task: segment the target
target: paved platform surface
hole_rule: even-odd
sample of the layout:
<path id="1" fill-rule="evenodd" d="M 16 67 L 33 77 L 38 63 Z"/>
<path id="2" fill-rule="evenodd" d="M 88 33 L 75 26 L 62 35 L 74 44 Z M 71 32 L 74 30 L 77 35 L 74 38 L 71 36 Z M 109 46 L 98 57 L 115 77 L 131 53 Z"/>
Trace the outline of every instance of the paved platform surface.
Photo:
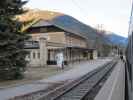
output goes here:
<path id="1" fill-rule="evenodd" d="M 94 100 L 125 100 L 125 67 L 123 62 L 121 61 L 119 61 L 116 65 L 113 71 L 103 86 L 97 95 Z"/>
<path id="2" fill-rule="evenodd" d="M 80 77 L 97 68 L 112 60 L 112 58 L 107 58 L 105 59 L 99 59 L 91 61 L 82 61 L 80 64 L 79 62 L 74 64 L 69 65 L 72 66 L 76 66 L 72 69 L 64 72 L 48 78 L 46 79 L 44 79 L 32 82 L 33 83 L 26 84 L 19 86 L 9 88 L 1 89 L 0 90 L 0 100 L 6 100 L 15 96 L 23 95 L 29 93 L 44 89 L 46 89 L 51 86 L 53 85 L 51 84 L 58 83 L 62 82 L 76 79 Z"/>

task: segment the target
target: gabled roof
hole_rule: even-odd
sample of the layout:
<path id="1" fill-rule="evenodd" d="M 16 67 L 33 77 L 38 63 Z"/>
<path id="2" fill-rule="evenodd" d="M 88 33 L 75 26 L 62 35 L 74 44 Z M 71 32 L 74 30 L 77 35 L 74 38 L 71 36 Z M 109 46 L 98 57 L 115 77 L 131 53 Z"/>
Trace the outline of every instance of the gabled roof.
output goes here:
<path id="1" fill-rule="evenodd" d="M 86 36 L 83 35 L 74 31 L 74 30 L 69 29 L 66 27 L 60 26 L 62 25 L 57 25 L 57 24 L 51 21 L 41 19 L 35 22 L 35 23 L 30 26 L 30 28 L 44 27 L 49 26 L 54 26 L 63 30 L 66 32 L 69 32 L 71 35 L 71 33 L 81 37 L 85 39 L 87 39 Z"/>
<path id="2" fill-rule="evenodd" d="M 53 25 L 50 21 L 44 20 L 40 19 L 42 20 L 39 20 L 34 24 L 30 27 L 34 27 L 32 28 L 36 27 L 40 27 L 49 26 L 53 26 Z"/>

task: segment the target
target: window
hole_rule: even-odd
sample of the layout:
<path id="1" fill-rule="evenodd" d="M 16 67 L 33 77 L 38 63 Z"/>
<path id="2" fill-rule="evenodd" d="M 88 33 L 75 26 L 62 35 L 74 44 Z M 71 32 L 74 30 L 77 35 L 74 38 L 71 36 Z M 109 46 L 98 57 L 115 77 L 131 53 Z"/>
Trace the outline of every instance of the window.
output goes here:
<path id="1" fill-rule="evenodd" d="M 36 55 L 34 51 L 33 53 L 33 59 L 37 58 L 36 57 Z"/>
<path id="2" fill-rule="evenodd" d="M 38 59 L 40 59 L 40 52 L 38 52 Z"/>

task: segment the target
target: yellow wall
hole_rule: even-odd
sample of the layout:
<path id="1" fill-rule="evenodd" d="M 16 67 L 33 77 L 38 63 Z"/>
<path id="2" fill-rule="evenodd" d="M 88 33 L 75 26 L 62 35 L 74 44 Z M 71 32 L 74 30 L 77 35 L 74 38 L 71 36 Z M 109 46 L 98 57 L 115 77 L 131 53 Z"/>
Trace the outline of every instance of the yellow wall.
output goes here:
<path id="1" fill-rule="evenodd" d="M 48 42 L 60 43 L 65 44 L 65 36 L 64 32 L 51 32 L 49 33 L 48 34 Z"/>
<path id="2" fill-rule="evenodd" d="M 85 40 L 79 37 L 75 36 L 66 36 L 66 40 L 68 45 L 81 47 L 86 48 L 87 46 L 87 44 Z"/>
<path id="3" fill-rule="evenodd" d="M 82 38 L 78 36 L 69 36 L 64 34 L 66 33 L 62 32 L 51 32 L 47 33 L 37 33 L 31 34 L 33 40 L 38 41 L 40 41 L 38 40 L 42 37 L 45 37 L 47 40 L 47 42 L 58 43 L 70 46 L 73 46 L 86 48 L 87 46 L 86 40 L 85 40 Z"/>
<path id="4" fill-rule="evenodd" d="M 45 37 L 47 40 L 47 42 L 62 43 L 65 43 L 65 37 L 64 32 L 51 32 L 47 33 L 37 33 L 31 34 L 33 40 L 38 41 L 39 41 L 40 38 Z"/>

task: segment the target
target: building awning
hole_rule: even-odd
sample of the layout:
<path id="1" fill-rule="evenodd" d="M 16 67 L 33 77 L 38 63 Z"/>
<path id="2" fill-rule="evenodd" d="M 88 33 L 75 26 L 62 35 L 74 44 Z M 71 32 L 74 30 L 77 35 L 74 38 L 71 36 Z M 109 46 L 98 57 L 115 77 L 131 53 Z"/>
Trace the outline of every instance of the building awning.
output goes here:
<path id="1" fill-rule="evenodd" d="M 89 48 L 77 47 L 76 46 L 74 47 L 68 46 L 70 47 L 65 47 L 69 49 L 74 49 L 86 51 L 90 52 L 96 50 L 95 48 Z"/>
<path id="2" fill-rule="evenodd" d="M 47 46 L 47 49 L 55 49 L 53 50 L 61 49 L 65 49 L 65 47 L 59 47 Z"/>
<path id="3" fill-rule="evenodd" d="M 73 46 L 71 47 L 72 46 L 63 47 L 59 47 L 47 46 L 47 49 L 57 50 L 60 49 L 67 49 L 78 50 L 82 51 L 80 50 L 84 51 L 89 52 L 96 50 L 95 48 L 86 48 Z"/>

